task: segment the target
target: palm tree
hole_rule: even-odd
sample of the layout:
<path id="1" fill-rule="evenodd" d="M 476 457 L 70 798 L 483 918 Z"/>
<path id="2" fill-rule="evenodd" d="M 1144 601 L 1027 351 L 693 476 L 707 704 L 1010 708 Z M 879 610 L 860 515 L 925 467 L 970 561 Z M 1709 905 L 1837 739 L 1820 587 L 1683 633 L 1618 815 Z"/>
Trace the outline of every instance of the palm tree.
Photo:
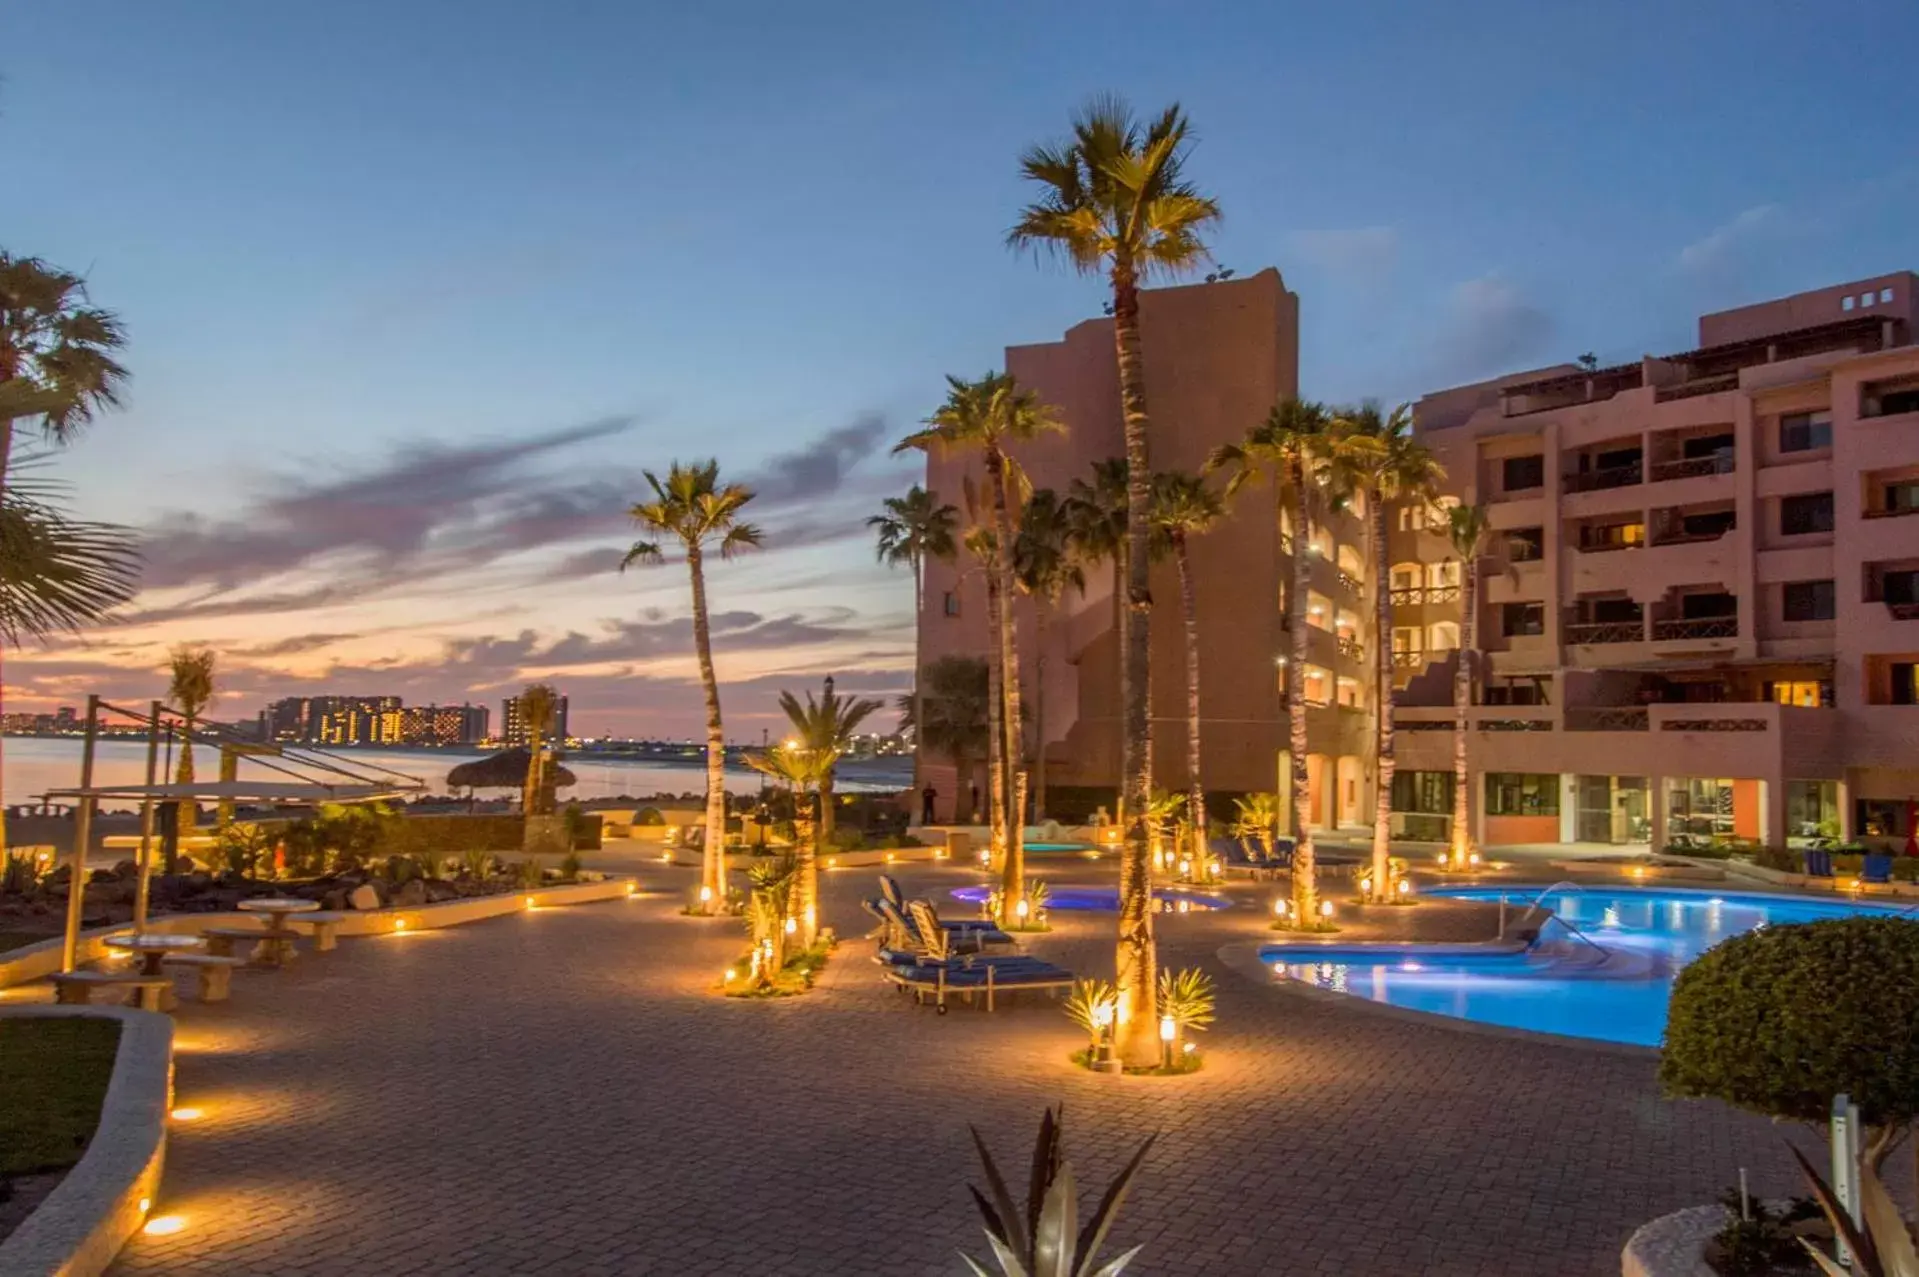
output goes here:
<path id="1" fill-rule="evenodd" d="M 795 843 L 791 889 L 786 898 L 801 927 L 805 947 L 811 949 L 818 936 L 818 855 L 830 832 L 831 778 L 838 751 L 814 751 L 796 739 L 771 750 L 750 752 L 744 758 L 750 767 L 788 786 L 794 797 Z M 814 794 L 821 797 L 821 817 L 813 815 Z"/>
<path id="2" fill-rule="evenodd" d="M 927 558 L 950 560 L 957 551 L 958 512 L 953 505 L 940 503 L 937 496 L 915 483 L 904 496 L 884 499 L 882 514 L 870 517 L 866 523 L 876 531 L 878 560 L 890 566 L 907 565 L 913 573 L 916 629 L 916 654 L 918 626 L 922 623 L 924 604 L 924 566 Z M 919 789 L 921 782 L 918 743 L 916 739 L 914 788 Z M 916 655 L 915 694 L 917 699 L 920 676 Z M 924 719 L 923 713 L 915 713 L 916 721 Z"/>
<path id="3" fill-rule="evenodd" d="M 115 525 L 73 520 L 59 504 L 63 489 L 51 482 L 25 479 L 18 470 L 0 493 L 0 645 L 17 648 L 25 636 L 44 641 L 59 632 L 75 632 L 102 619 L 136 592 L 139 558 L 136 536 L 128 529 Z M 0 853 L 6 847 L 4 813 L 0 810 Z"/>
<path id="4" fill-rule="evenodd" d="M 520 717 L 525 729 L 529 754 L 528 771 L 523 787 L 523 813 L 527 818 L 552 814 L 554 804 L 551 798 L 552 787 L 548 782 L 550 763 L 545 754 L 545 737 L 554 727 L 557 719 L 559 699 L 556 689 L 550 684 L 535 683 L 527 685 L 517 699 Z"/>
<path id="5" fill-rule="evenodd" d="M 1447 510 L 1449 539 L 1461 562 L 1461 634 L 1454 676 L 1455 723 L 1454 734 L 1454 807 L 1449 854 L 1453 865 L 1463 868 L 1469 863 L 1473 846 L 1469 820 L 1468 721 L 1477 661 L 1477 599 L 1480 580 L 1480 561 L 1490 550 L 1494 534 L 1483 506 L 1455 505 Z"/>
<path id="6" fill-rule="evenodd" d="M 957 789 L 955 811 L 960 813 L 959 795 L 968 793 L 972 762 L 984 754 L 989 738 L 988 707 L 990 702 L 988 661 L 975 657 L 948 654 L 924 666 L 925 694 L 922 704 L 917 696 L 901 696 L 899 706 L 903 721 L 926 748 L 954 761 Z M 964 813 L 968 820 L 973 816 L 969 807 Z"/>
<path id="7" fill-rule="evenodd" d="M 1061 499 L 1051 488 L 1033 491 L 1023 510 L 1013 550 L 1014 573 L 1021 589 L 1035 599 L 1035 656 L 1033 682 L 1034 750 L 1033 819 L 1045 820 L 1047 804 L 1046 759 L 1045 678 L 1050 620 L 1068 587 L 1084 593 L 1084 572 L 1078 560 L 1070 501 Z"/>
<path id="8" fill-rule="evenodd" d="M 662 539 L 677 538 L 685 555 L 691 586 L 695 643 L 704 688 L 707 723 L 706 831 L 702 857 L 701 912 L 713 913 L 724 907 L 726 892 L 724 851 L 726 810 L 724 779 L 725 743 L 718 686 L 713 664 L 703 558 L 709 547 L 716 547 L 723 561 L 762 543 L 760 529 L 739 519 L 740 512 L 755 494 L 739 483 L 720 483 L 717 460 L 690 464 L 672 463 L 664 482 L 651 471 L 642 472 L 654 496 L 631 507 L 630 514 L 639 525 Z M 621 569 L 636 563 L 654 564 L 665 561 L 659 541 L 636 541 L 623 560 Z"/>
<path id="9" fill-rule="evenodd" d="M 994 800 L 1005 830 L 1000 899 L 1008 920 L 1014 917 L 1024 893 L 1023 820 L 1025 777 L 1016 631 L 1013 613 L 1012 510 L 1030 486 L 1008 448 L 1066 429 L 1054 412 L 1007 373 L 989 373 L 974 381 L 948 376 L 948 398 L 926 421 L 923 429 L 903 439 L 893 450 L 976 450 L 981 454 L 990 502 L 989 537 L 975 539 L 989 576 L 989 612 L 997 592 L 997 614 L 992 619 L 1000 669 L 1002 761 Z"/>
<path id="10" fill-rule="evenodd" d="M 879 700 L 841 697 L 835 691 L 829 676 L 817 702 L 809 691 L 804 705 L 790 692 L 782 691 L 778 702 L 795 728 L 795 751 L 809 758 L 821 808 L 816 837 L 821 844 L 830 841 L 834 827 L 834 770 L 838 761 L 851 746 L 860 723 L 883 707 Z M 807 946 L 811 947 L 817 931 L 818 897 L 818 863 L 811 847 L 803 847 L 799 853 L 795 906 L 802 921 Z"/>
<path id="11" fill-rule="evenodd" d="M 187 644 L 174 646 L 169 655 L 170 675 L 169 700 L 183 718 L 183 732 L 175 779 L 181 786 L 191 785 L 196 778 L 191 744 L 196 723 L 215 694 L 215 653 L 209 647 Z M 197 817 L 197 805 L 189 800 L 178 803 L 178 826 L 182 833 L 194 828 Z"/>
<path id="12" fill-rule="evenodd" d="M 119 321 L 112 313 L 88 305 L 84 279 L 35 258 L 14 256 L 0 249 L 0 487 L 4 486 L 17 423 L 37 421 L 46 439 L 63 446 L 101 410 L 117 406 L 127 371 L 113 358 L 125 340 Z"/>
<path id="13" fill-rule="evenodd" d="M 1128 672 L 1124 657 L 1128 647 L 1132 613 L 1125 604 L 1128 573 L 1128 534 L 1127 529 L 1128 493 L 1127 463 L 1124 458 L 1112 458 L 1092 464 L 1092 480 L 1077 478 L 1070 482 L 1064 508 L 1076 555 L 1085 564 L 1109 563 L 1112 570 L 1111 596 L 1114 610 L 1117 653 L 1119 704 L 1126 705 Z M 1123 820 L 1124 785 L 1122 780 L 1121 804 Z"/>
<path id="14" fill-rule="evenodd" d="M 1208 824 L 1201 768 L 1199 636 L 1195 586 L 1188 551 L 1189 538 L 1210 531 L 1225 514 L 1221 497 L 1206 486 L 1201 476 L 1171 471 L 1154 475 L 1154 520 L 1156 537 L 1166 546 L 1174 560 L 1179 578 L 1185 635 L 1185 672 L 1187 711 L 1187 763 L 1190 781 L 1187 814 L 1195 831 L 1196 845 L 1203 850 L 1207 846 Z"/>
<path id="15" fill-rule="evenodd" d="M 1446 474 L 1428 449 L 1413 438 L 1410 405 L 1403 405 L 1384 415 L 1376 403 L 1366 403 L 1338 414 L 1352 433 L 1375 441 L 1378 447 L 1359 460 L 1360 481 L 1369 503 L 1375 613 L 1376 697 L 1377 750 L 1372 882 L 1376 899 L 1391 900 L 1390 863 L 1391 790 L 1395 769 L 1394 683 L 1388 525 L 1388 504 L 1398 501 L 1430 504 Z"/>
<path id="16" fill-rule="evenodd" d="M 1138 621 L 1123 633 L 1122 809 L 1127 841 L 1122 861 L 1117 969 L 1119 1048 L 1125 1062 L 1146 1066 L 1156 1055 L 1156 980 L 1146 808 L 1150 789 L 1148 679 L 1151 604 L 1147 557 L 1150 499 L 1149 420 L 1139 319 L 1139 289 L 1153 277 L 1187 274 L 1209 258 L 1202 235 L 1219 220 L 1219 206 L 1183 178 L 1190 124 L 1176 103 L 1151 121 L 1141 122 L 1119 98 L 1102 96 L 1081 111 L 1066 142 L 1032 147 L 1021 158 L 1022 173 L 1040 188 L 1037 200 L 1023 209 L 1007 240 L 1013 247 L 1049 250 L 1086 274 L 1105 274 L 1112 288 L 1115 347 L 1128 469 L 1128 567 L 1125 603 Z"/>
<path id="17" fill-rule="evenodd" d="M 1231 468 L 1227 496 L 1264 472 L 1271 478 L 1280 509 L 1290 515 L 1291 540 L 1285 547 L 1292 556 L 1292 581 L 1288 591 L 1287 626 L 1292 640 L 1287 669 L 1292 832 L 1295 840 L 1292 880 L 1294 916 L 1305 926 L 1318 915 L 1316 860 L 1307 817 L 1310 799 L 1304 669 L 1308 654 L 1307 602 L 1312 558 L 1310 529 L 1329 503 L 1328 484 L 1367 444 L 1335 425 L 1323 404 L 1289 398 L 1276 405 L 1242 442 L 1214 449 L 1206 469 Z"/>

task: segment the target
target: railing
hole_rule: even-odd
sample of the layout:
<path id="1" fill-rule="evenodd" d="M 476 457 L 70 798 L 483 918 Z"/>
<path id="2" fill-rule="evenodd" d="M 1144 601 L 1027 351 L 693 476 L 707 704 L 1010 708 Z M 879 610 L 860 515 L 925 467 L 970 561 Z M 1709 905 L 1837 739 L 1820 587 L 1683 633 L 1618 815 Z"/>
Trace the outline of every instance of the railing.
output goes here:
<path id="1" fill-rule="evenodd" d="M 1364 648 L 1360 639 L 1341 636 L 1337 641 L 1337 650 L 1340 655 L 1355 660 L 1364 660 Z"/>
<path id="2" fill-rule="evenodd" d="M 1595 491 L 1634 485 L 1642 482 L 1643 468 L 1639 462 L 1628 465 L 1587 471 L 1564 476 L 1563 490 L 1568 493 Z"/>
<path id="3" fill-rule="evenodd" d="M 1569 624 L 1564 628 L 1565 642 L 1575 645 L 1590 645 L 1641 642 L 1645 637 L 1643 621 Z"/>
<path id="4" fill-rule="evenodd" d="M 1595 541 L 1589 542 L 1581 540 L 1578 548 L 1581 553 L 1602 553 L 1630 549 L 1636 549 L 1641 547 L 1641 543 L 1637 542 L 1621 540 L 1617 541 Z"/>
<path id="5" fill-rule="evenodd" d="M 1656 546 L 1665 546 L 1708 542 L 1719 540 L 1735 529 L 1735 525 L 1729 524 L 1716 530 L 1701 532 L 1686 532 L 1682 530 L 1665 530 L 1657 532 L 1651 537 L 1651 543 Z"/>
<path id="6" fill-rule="evenodd" d="M 1336 569 L 1336 577 L 1340 584 L 1353 593 L 1363 593 L 1363 582 L 1357 577 L 1342 569 Z"/>
<path id="7" fill-rule="evenodd" d="M 1769 730 L 1766 719 L 1738 718 L 1707 718 L 1703 719 L 1670 719 L 1660 722 L 1661 731 L 1714 732 L 1752 732 Z"/>
<path id="8" fill-rule="evenodd" d="M 1565 727 L 1570 731 L 1649 731 L 1650 714 L 1646 708 L 1568 707 L 1565 716 Z"/>
<path id="9" fill-rule="evenodd" d="M 1735 468 L 1735 455 L 1728 450 L 1711 456 L 1688 458 L 1680 460 L 1654 463 L 1650 470 L 1651 481 L 1657 482 L 1716 474 L 1732 473 Z"/>
<path id="10" fill-rule="evenodd" d="M 1554 727 L 1552 720 L 1497 718 L 1479 719 L 1477 726 L 1479 730 L 1491 732 L 1498 731 L 1552 731 Z"/>
<path id="11" fill-rule="evenodd" d="M 1395 668 L 1413 668 L 1423 665 L 1425 661 L 1425 653 L 1421 651 L 1393 651 L 1392 656 L 1392 663 Z"/>
<path id="12" fill-rule="evenodd" d="M 1439 814 L 1403 812 L 1392 812 L 1391 819 L 1394 835 L 1410 841 L 1444 842 L 1449 838 L 1451 816 Z"/>
<path id="13" fill-rule="evenodd" d="M 1389 594 L 1390 602 L 1395 606 L 1411 606 L 1426 603 L 1441 603 L 1457 601 L 1459 594 L 1459 587 L 1455 584 L 1450 586 L 1394 588 Z"/>
<path id="14" fill-rule="evenodd" d="M 1656 387 L 1655 402 L 1664 402 L 1732 390 L 1739 386 L 1737 372 L 1695 379 L 1674 385 Z"/>
<path id="15" fill-rule="evenodd" d="M 1737 616 L 1681 620 L 1659 621 L 1654 622 L 1654 640 L 1677 640 L 1737 637 L 1739 630 Z"/>
<path id="16" fill-rule="evenodd" d="M 1919 514 L 1919 506 L 1906 506 L 1870 509 L 1862 511 L 1862 517 L 1869 519 L 1892 518 L 1910 515 Z"/>
<path id="17" fill-rule="evenodd" d="M 1403 722 L 1395 718 L 1395 730 L 1399 732 L 1415 731 L 1453 731 L 1455 724 L 1451 719 L 1417 719 Z"/>

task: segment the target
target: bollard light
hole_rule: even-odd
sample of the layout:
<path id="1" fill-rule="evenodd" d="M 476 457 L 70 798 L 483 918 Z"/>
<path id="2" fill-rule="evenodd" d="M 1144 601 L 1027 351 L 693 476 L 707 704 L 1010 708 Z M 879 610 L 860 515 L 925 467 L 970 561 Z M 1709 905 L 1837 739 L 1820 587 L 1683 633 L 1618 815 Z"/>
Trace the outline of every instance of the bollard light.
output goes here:
<path id="1" fill-rule="evenodd" d="M 1160 1021 L 1159 1032 L 1161 1040 L 1168 1043 L 1173 1042 L 1177 1034 L 1177 1024 L 1174 1018 L 1170 1016 L 1163 1016 Z"/>
<path id="2" fill-rule="evenodd" d="M 1028 918 L 1030 911 L 1030 902 L 1026 899 L 1022 898 L 1016 903 L 1015 912 L 1018 918 L 1023 921 Z"/>
<path id="3" fill-rule="evenodd" d="M 1397 882 L 1396 887 L 1397 894 L 1403 897 L 1412 895 L 1412 885 L 1410 880 L 1402 878 Z"/>
<path id="4" fill-rule="evenodd" d="M 1320 909 L 1321 916 L 1326 919 L 1332 919 L 1335 914 L 1335 908 L 1332 901 L 1328 900 L 1322 902 Z"/>
<path id="5" fill-rule="evenodd" d="M 711 887 L 707 885 L 702 885 L 699 889 L 698 897 L 700 902 L 704 904 L 710 903 L 713 897 L 713 893 Z"/>
<path id="6" fill-rule="evenodd" d="M 1273 902 L 1273 911 L 1276 917 L 1283 918 L 1287 916 L 1288 910 L 1288 902 L 1282 898 L 1276 898 Z"/>
<path id="7" fill-rule="evenodd" d="M 784 931 L 788 934 L 794 934 L 798 929 L 798 923 L 796 918 L 788 917 L 784 923 Z"/>

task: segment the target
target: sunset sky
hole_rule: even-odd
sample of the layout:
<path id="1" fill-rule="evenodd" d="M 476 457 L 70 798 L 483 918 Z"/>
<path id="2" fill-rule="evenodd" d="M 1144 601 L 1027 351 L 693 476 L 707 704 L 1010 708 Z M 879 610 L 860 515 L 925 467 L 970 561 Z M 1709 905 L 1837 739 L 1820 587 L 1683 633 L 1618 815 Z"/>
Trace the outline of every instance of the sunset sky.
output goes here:
<path id="1" fill-rule="evenodd" d="M 0 246 L 79 270 L 128 327 L 129 400 L 55 463 L 85 511 L 147 532 L 146 590 L 116 627 L 5 657 L 6 707 L 44 710 L 84 695 L 153 696 L 168 644 L 204 640 L 223 653 L 221 718 L 251 714 L 269 697 L 321 690 L 489 703 L 540 676 L 571 695 L 575 731 L 689 736 L 700 724 L 683 569 L 616 573 L 643 468 L 709 455 L 756 488 L 767 552 L 712 571 L 716 640 L 732 735 L 757 740 L 774 692 L 834 672 L 846 689 L 903 691 L 911 661 L 910 578 L 876 567 L 864 519 L 917 470 L 887 449 L 938 401 L 942 375 L 994 368 L 1005 344 L 1049 339 L 1100 308 L 1099 285 L 1009 254 L 1001 240 L 1022 199 L 1018 151 L 1057 134 L 1089 93 L 1118 89 L 1144 109 L 1180 99 L 1200 130 L 1190 174 L 1224 204 L 1217 259 L 1244 272 L 1275 264 L 1302 298 L 1303 390 L 1316 398 L 1401 397 L 1590 350 L 1606 362 L 1690 346 L 1697 312 L 1918 264 L 1919 128 L 1901 102 L 1901 51 L 1919 46 L 1919 8 L 1900 3 L 1093 5 L 329 3 L 125 3 L 0 6 Z"/>

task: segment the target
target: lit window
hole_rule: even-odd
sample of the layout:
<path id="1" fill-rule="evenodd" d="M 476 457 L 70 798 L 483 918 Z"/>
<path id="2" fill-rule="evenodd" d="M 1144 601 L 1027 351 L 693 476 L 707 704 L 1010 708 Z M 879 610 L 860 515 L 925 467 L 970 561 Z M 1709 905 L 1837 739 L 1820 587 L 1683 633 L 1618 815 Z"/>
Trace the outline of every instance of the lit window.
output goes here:
<path id="1" fill-rule="evenodd" d="M 1879 301 L 1883 303 L 1890 303 L 1893 299 L 1893 289 L 1889 287 L 1881 289 L 1879 293 Z"/>
<path id="2" fill-rule="evenodd" d="M 1821 687 L 1817 681 L 1782 681 L 1772 684 L 1772 699 L 1783 705 L 1818 708 L 1821 704 Z"/>
<path id="3" fill-rule="evenodd" d="M 1355 708 L 1359 707 L 1359 685 L 1357 681 L 1349 678 L 1339 678 L 1337 682 L 1337 703 L 1342 706 Z"/>
<path id="4" fill-rule="evenodd" d="M 1849 311 L 1853 310 L 1855 306 L 1855 300 L 1853 296 L 1847 294 L 1842 300 L 1842 311 Z"/>
<path id="5" fill-rule="evenodd" d="M 1391 588 L 1395 590 L 1413 589 L 1418 587 L 1421 570 L 1417 565 L 1402 565 L 1393 567 L 1391 575 Z"/>

